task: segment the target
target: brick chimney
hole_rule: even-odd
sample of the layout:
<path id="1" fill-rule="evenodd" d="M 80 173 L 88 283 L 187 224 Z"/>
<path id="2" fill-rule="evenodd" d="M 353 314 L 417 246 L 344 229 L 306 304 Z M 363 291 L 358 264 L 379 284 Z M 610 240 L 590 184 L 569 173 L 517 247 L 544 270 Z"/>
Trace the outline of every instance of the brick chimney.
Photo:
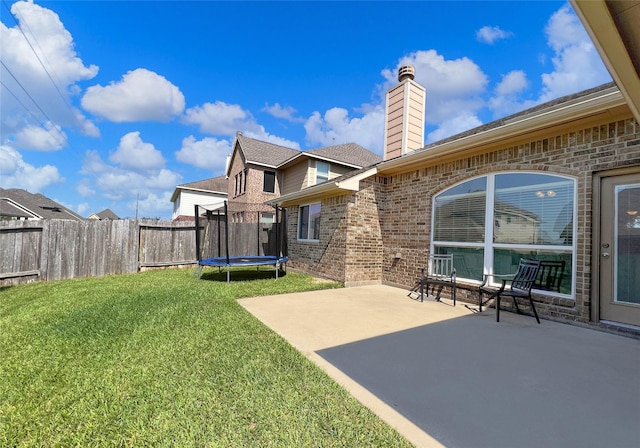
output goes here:
<path id="1" fill-rule="evenodd" d="M 426 89 L 414 81 L 415 73 L 414 67 L 410 65 L 399 67 L 398 74 L 398 85 L 388 90 L 386 94 L 384 146 L 384 160 L 395 158 L 424 146 L 424 118 L 426 102 Z"/>

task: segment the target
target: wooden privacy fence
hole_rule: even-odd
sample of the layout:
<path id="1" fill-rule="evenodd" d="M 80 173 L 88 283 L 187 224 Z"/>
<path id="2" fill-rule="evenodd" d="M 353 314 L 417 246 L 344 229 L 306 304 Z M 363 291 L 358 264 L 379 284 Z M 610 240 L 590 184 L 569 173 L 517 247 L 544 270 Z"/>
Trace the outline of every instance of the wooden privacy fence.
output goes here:
<path id="1" fill-rule="evenodd" d="M 196 264 L 195 245 L 195 224 L 191 222 L 168 222 L 124 220 L 87 221 L 42 220 L 38 221 L 0 221 L 0 285 L 13 284 L 36 280 L 53 280 L 138 272 L 143 268 Z"/>

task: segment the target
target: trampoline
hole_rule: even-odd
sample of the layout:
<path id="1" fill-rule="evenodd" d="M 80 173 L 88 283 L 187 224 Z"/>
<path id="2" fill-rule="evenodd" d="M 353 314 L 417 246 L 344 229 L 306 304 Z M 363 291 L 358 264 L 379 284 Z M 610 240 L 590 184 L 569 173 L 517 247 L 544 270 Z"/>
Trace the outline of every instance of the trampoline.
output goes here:
<path id="1" fill-rule="evenodd" d="M 274 256 L 266 255 L 262 256 L 242 256 L 220 257 L 216 257 L 200 260 L 198 262 L 198 276 L 200 279 L 203 266 L 220 267 L 218 268 L 227 267 L 227 282 L 230 283 L 230 268 L 234 266 L 253 266 L 274 265 L 276 273 L 275 276 L 278 279 L 280 267 L 284 266 L 286 271 L 286 263 L 288 260 L 288 256 Z"/>
<path id="2" fill-rule="evenodd" d="M 286 264 L 288 260 L 286 245 L 286 212 L 278 206 L 274 206 L 273 223 L 260 222 L 261 212 L 255 212 L 254 220 L 249 217 L 249 212 L 241 211 L 243 218 L 248 218 L 246 222 L 229 223 L 229 214 L 238 214 L 240 209 L 232 209 L 226 200 L 216 204 L 195 206 L 195 216 L 196 222 L 200 223 L 202 218 L 206 218 L 206 226 L 196 225 L 196 238 L 197 270 L 195 274 L 201 279 L 203 267 L 216 267 L 220 270 L 226 267 L 227 275 L 227 283 L 231 283 L 230 272 L 232 267 L 243 267 L 256 266 L 259 271 L 259 266 L 275 266 L 275 279 L 279 279 L 279 272 L 281 268 L 286 272 Z M 204 235 L 199 232 L 203 227 Z"/>

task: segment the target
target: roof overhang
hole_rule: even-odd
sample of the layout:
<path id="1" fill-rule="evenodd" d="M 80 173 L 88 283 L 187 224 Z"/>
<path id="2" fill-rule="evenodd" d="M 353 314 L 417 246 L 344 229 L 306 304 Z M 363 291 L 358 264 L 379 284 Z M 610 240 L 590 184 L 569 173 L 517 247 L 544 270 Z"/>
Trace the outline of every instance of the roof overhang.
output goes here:
<path id="1" fill-rule="evenodd" d="M 359 169 L 363 167 L 349 163 L 326 157 L 320 156 L 304 151 L 299 153 L 288 159 L 278 166 L 278 169 L 284 169 L 300 161 L 301 158 L 313 159 L 341 165 L 344 166 L 355 169 Z"/>
<path id="2" fill-rule="evenodd" d="M 596 47 L 603 61 L 627 102 L 636 120 L 640 121 L 640 0 L 613 1 L 609 0 L 569 0 Z"/>
<path id="3" fill-rule="evenodd" d="M 360 181 L 366 178 L 373 176 L 377 173 L 377 168 L 373 167 L 355 175 L 344 178 L 339 178 L 335 181 L 327 181 L 318 185 L 309 187 L 302 190 L 283 195 L 266 203 L 274 205 L 276 204 L 284 207 L 302 204 L 311 200 L 318 200 L 327 197 L 336 196 L 349 191 L 358 191 L 360 188 Z"/>
<path id="4" fill-rule="evenodd" d="M 422 150 L 418 150 L 381 163 L 377 166 L 379 175 L 389 175 L 432 163 L 439 162 L 450 156 L 460 157 L 464 154 L 478 152 L 487 147 L 498 144 L 503 145 L 512 140 L 547 129 L 559 126 L 566 126 L 583 119 L 597 119 L 603 115 L 613 114 L 612 110 L 623 109 L 629 114 L 625 99 L 617 88 L 612 87 L 571 103 L 558 105 L 549 109 L 526 115 L 516 117 L 501 126 L 446 142 Z"/>

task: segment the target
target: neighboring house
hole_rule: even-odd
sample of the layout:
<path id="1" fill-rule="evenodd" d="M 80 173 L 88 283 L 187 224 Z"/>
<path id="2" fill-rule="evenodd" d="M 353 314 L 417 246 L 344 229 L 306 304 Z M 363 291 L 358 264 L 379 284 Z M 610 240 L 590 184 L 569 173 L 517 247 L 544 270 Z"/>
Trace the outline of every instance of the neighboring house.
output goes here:
<path id="1" fill-rule="evenodd" d="M 0 220 L 28 220 L 55 219 L 83 221 L 84 218 L 60 204 L 41 194 L 34 194 L 22 189 L 0 189 Z"/>
<path id="2" fill-rule="evenodd" d="M 190 220 L 194 220 L 195 210 L 195 205 L 217 206 L 227 199 L 228 181 L 225 176 L 217 177 L 176 186 L 171 199 L 173 203 L 173 211 L 172 220 L 179 221 Z"/>
<path id="3" fill-rule="evenodd" d="M 114 212 L 107 208 L 99 213 L 95 213 L 89 216 L 88 219 L 93 220 L 116 220 L 120 219 Z"/>
<path id="4" fill-rule="evenodd" d="M 272 222 L 275 210 L 264 203 L 287 193 L 296 192 L 309 187 L 323 183 L 347 173 L 375 163 L 381 160 L 379 156 L 356 144 L 352 143 L 320 148 L 306 151 L 301 151 L 246 137 L 238 131 L 234 144 L 227 170 L 230 219 L 234 222 L 240 222 L 259 219 L 263 222 Z"/>
<path id="5" fill-rule="evenodd" d="M 327 183 L 285 193 L 271 202 L 288 209 L 288 230 L 289 266 L 352 284 L 381 283 L 409 288 L 414 286 L 429 253 L 453 253 L 461 286 L 467 286 L 467 301 L 477 302 L 477 286 L 485 273 L 513 273 L 520 257 L 565 261 L 565 277 L 559 292 L 536 292 L 537 308 L 546 318 L 583 323 L 640 334 L 640 48 L 627 45 L 629 35 L 637 36 L 638 28 L 616 15 L 614 2 L 572 2 L 606 59 L 611 40 L 616 53 L 606 62 L 616 82 L 560 98 L 404 154 L 338 177 Z M 640 11 L 640 2 L 629 2 L 632 10 Z"/>

